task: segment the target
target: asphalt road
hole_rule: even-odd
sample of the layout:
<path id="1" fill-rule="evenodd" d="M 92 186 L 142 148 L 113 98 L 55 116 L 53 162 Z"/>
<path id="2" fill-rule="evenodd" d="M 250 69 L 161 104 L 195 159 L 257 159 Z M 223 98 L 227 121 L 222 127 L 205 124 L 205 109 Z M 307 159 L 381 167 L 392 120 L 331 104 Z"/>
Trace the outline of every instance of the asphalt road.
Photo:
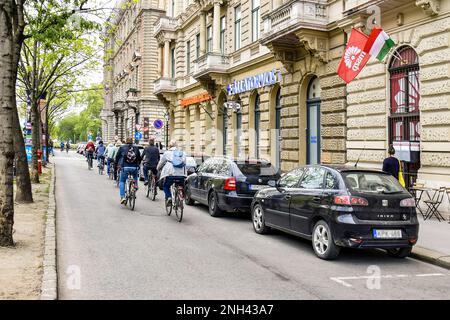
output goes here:
<path id="1" fill-rule="evenodd" d="M 314 255 L 310 242 L 278 232 L 267 235 L 258 235 L 253 231 L 249 214 L 230 214 L 222 218 L 210 218 L 206 207 L 199 205 L 187 207 L 182 223 L 178 223 L 173 216 L 165 216 L 162 191 L 158 196 L 157 201 L 153 202 L 145 197 L 143 184 L 141 182 L 134 212 L 119 204 L 118 190 L 106 176 L 101 176 L 94 170 L 89 172 L 84 158 L 72 152 L 68 154 L 57 151 L 54 160 L 56 168 L 57 230 L 59 293 L 60 299 L 448 299 L 450 291 L 450 271 L 412 259 L 397 260 L 389 257 L 382 251 L 343 250 L 337 261 L 322 261 Z"/>

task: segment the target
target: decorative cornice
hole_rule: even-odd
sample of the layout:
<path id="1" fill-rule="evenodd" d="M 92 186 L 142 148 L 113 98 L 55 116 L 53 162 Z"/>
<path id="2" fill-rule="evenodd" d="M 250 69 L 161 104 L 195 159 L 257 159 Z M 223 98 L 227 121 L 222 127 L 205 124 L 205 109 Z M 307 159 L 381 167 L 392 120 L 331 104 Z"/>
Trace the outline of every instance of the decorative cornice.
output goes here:
<path id="1" fill-rule="evenodd" d="M 440 9 L 440 0 L 416 0 L 415 4 L 419 7 L 427 14 L 431 16 L 436 15 L 439 13 Z"/>

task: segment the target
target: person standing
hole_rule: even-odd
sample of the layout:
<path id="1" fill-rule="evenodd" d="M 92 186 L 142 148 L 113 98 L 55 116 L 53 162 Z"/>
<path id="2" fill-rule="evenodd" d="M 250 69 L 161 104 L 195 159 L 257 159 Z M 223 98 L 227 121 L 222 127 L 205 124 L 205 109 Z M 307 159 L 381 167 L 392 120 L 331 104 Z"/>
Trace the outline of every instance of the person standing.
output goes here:
<path id="1" fill-rule="evenodd" d="M 126 144 L 121 146 L 118 151 L 115 159 L 115 163 L 121 168 L 120 182 L 119 186 L 120 192 L 121 204 L 126 204 L 125 191 L 125 184 L 129 173 L 133 174 L 134 187 L 137 191 L 138 187 L 138 171 L 141 160 L 141 155 L 138 147 L 133 145 L 133 140 L 130 136 L 126 140 Z"/>
<path id="2" fill-rule="evenodd" d="M 388 153 L 389 155 L 388 157 L 384 159 L 383 164 L 382 170 L 388 173 L 397 179 L 404 188 L 405 184 L 401 168 L 401 163 L 399 159 L 394 156 L 395 154 L 395 149 L 391 144 L 388 149 Z"/>
<path id="3" fill-rule="evenodd" d="M 149 140 L 149 146 L 144 149 L 143 167 L 144 179 L 144 185 L 147 186 L 149 181 L 149 170 L 151 171 L 153 175 L 157 176 L 157 166 L 160 159 L 159 149 L 155 145 L 155 139 L 156 138 L 152 137 Z"/>

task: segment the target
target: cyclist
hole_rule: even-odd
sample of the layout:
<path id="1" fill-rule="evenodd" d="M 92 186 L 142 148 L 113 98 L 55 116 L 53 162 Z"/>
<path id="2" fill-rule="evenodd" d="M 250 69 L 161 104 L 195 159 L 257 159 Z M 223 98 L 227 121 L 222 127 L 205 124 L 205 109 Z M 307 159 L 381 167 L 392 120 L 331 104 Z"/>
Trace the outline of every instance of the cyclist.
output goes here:
<path id="1" fill-rule="evenodd" d="M 152 137 L 149 140 L 149 146 L 144 149 L 143 164 L 144 182 L 145 180 L 144 185 L 147 186 L 149 181 L 149 170 L 151 170 L 152 174 L 156 176 L 157 172 L 156 168 L 160 159 L 159 149 L 155 145 L 155 139 L 156 138 Z"/>
<path id="2" fill-rule="evenodd" d="M 70 149 L 70 144 L 68 140 L 66 143 L 66 153 L 68 153 Z"/>
<path id="3" fill-rule="evenodd" d="M 97 156 L 97 167 L 100 167 L 100 165 L 103 161 L 103 165 L 104 163 L 106 147 L 104 145 L 103 141 L 99 141 L 99 143 L 96 148 L 95 151 L 95 152 Z"/>
<path id="4" fill-rule="evenodd" d="M 133 139 L 130 137 L 128 137 L 125 144 L 120 147 L 115 158 L 115 162 L 121 169 L 120 182 L 119 186 L 120 192 L 121 204 L 126 204 L 125 191 L 125 185 L 128 175 L 128 173 L 132 173 L 134 182 L 134 186 L 137 191 L 138 187 L 138 181 L 137 183 L 138 175 L 138 170 L 141 160 L 141 155 L 138 147 L 133 145 Z"/>
<path id="5" fill-rule="evenodd" d="M 90 141 L 86 144 L 85 149 L 86 153 L 86 157 L 88 162 L 93 159 L 93 155 L 95 150 L 95 146 L 92 140 L 88 140 Z"/>
<path id="6" fill-rule="evenodd" d="M 62 153 L 64 151 L 65 145 L 64 141 L 61 141 L 60 145 L 61 151 Z"/>
<path id="7" fill-rule="evenodd" d="M 106 148 L 104 155 L 105 159 L 106 159 L 107 173 L 109 175 L 112 164 L 113 165 L 114 160 L 113 156 L 115 155 L 113 154 L 115 147 L 114 145 L 111 141 Z"/>
<path id="8" fill-rule="evenodd" d="M 163 189 L 165 194 L 166 206 L 172 203 L 171 194 L 170 186 L 176 182 L 185 184 L 184 183 L 186 176 L 186 157 L 185 153 L 177 148 L 177 144 L 176 140 L 171 140 L 169 144 L 169 150 L 164 153 L 157 166 L 157 170 L 161 170 L 160 180 L 164 179 Z"/>

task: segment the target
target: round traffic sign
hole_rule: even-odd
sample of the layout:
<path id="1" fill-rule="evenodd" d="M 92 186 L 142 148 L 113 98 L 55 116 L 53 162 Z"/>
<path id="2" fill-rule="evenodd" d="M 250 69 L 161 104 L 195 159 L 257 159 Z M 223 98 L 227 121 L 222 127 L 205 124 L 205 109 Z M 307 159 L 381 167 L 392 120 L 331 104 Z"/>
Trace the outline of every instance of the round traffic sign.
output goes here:
<path id="1" fill-rule="evenodd" d="M 160 119 L 156 119 L 153 123 L 153 124 L 156 129 L 160 129 L 164 126 L 164 122 Z"/>
<path id="2" fill-rule="evenodd" d="M 135 140 L 141 140 L 142 138 L 142 133 L 140 132 L 136 132 L 134 138 L 135 136 Z"/>

